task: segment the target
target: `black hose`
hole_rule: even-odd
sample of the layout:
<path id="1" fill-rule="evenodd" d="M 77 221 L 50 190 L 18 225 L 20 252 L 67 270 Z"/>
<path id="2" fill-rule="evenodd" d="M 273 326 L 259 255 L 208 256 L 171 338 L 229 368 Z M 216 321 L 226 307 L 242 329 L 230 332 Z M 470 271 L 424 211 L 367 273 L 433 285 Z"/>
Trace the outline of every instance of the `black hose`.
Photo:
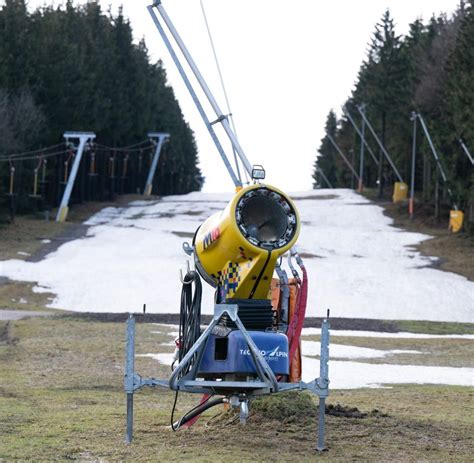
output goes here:
<path id="1" fill-rule="evenodd" d="M 180 346 L 179 353 L 179 361 L 181 361 L 193 346 L 200 336 L 201 307 L 202 291 L 202 285 L 198 273 L 194 271 L 190 271 L 185 276 L 181 296 L 179 335 Z M 182 375 L 188 373 L 196 360 L 196 356 L 194 356 L 183 371 Z M 193 282 L 194 284 L 194 294 L 193 291 Z"/>
<path id="2" fill-rule="evenodd" d="M 223 397 L 212 400 L 208 399 L 205 403 L 200 404 L 187 413 L 177 422 L 172 424 L 172 429 L 175 431 L 188 422 L 197 416 L 201 415 L 205 411 L 217 405 L 224 403 L 225 398 Z"/>
<path id="3" fill-rule="evenodd" d="M 178 358 L 180 363 L 201 335 L 200 329 L 201 313 L 202 287 L 201 279 L 196 271 L 190 271 L 184 276 L 181 296 L 179 334 L 179 345 Z M 183 423 L 183 419 L 195 410 L 207 404 L 208 400 L 193 409 L 177 422 L 177 425 L 174 424 L 174 414 L 176 407 L 179 391 L 177 389 L 171 415 L 171 427 L 175 432 Z M 184 367 L 180 374 L 180 378 L 187 374 L 191 369 L 198 358 L 196 353 Z M 193 291 L 193 282 L 194 284 L 194 294 Z M 187 421 L 192 418 L 186 418 Z"/>

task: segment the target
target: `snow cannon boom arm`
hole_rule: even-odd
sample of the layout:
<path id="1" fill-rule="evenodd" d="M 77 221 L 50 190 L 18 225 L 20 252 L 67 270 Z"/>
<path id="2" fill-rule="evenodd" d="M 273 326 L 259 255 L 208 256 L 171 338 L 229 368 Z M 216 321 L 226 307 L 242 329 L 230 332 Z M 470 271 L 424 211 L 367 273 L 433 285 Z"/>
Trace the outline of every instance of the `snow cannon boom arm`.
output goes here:
<path id="1" fill-rule="evenodd" d="M 300 219 L 293 201 L 283 192 L 271 186 L 260 184 L 254 184 L 240 190 L 223 210 L 209 217 L 196 232 L 193 243 L 196 267 L 203 278 L 212 286 L 217 288 L 217 302 L 221 303 L 231 299 L 268 299 L 270 286 L 277 259 L 294 245 L 298 237 L 300 229 Z"/>

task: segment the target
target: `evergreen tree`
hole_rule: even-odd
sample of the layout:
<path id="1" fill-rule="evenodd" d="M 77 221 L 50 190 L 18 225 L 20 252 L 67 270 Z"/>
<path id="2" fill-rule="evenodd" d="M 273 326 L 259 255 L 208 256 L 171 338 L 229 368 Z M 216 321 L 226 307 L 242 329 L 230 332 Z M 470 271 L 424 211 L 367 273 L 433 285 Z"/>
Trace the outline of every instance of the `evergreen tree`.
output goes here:
<path id="1" fill-rule="evenodd" d="M 463 12 L 463 18 L 460 25 L 455 48 L 449 59 L 446 67 L 447 77 L 447 83 L 445 95 L 445 99 L 447 110 L 445 117 L 450 120 L 452 129 L 448 140 L 451 144 L 451 152 L 450 173 L 454 181 L 459 201 L 462 206 L 474 203 L 474 173 L 468 157 L 462 151 L 459 142 L 460 137 L 474 154 L 474 116 L 473 112 L 474 104 L 474 9 L 472 2 Z"/>
<path id="2" fill-rule="evenodd" d="M 331 184 L 335 187 L 343 186 L 344 178 L 344 174 L 343 170 L 339 165 L 338 159 L 339 155 L 326 134 L 321 141 L 321 144 L 318 150 L 319 155 L 316 160 L 313 173 L 313 177 L 315 186 L 327 188 L 327 186 L 318 171 L 321 169 Z M 331 136 L 335 140 L 337 137 L 337 119 L 333 110 L 331 110 L 327 117 L 325 128 L 325 132 Z"/>
<path id="3" fill-rule="evenodd" d="M 395 151 L 398 147 L 387 144 L 390 135 L 397 131 L 397 121 L 407 107 L 407 96 L 404 90 L 407 65 L 402 52 L 400 36 L 395 33 L 394 23 L 388 9 L 376 27 L 369 49 L 368 56 L 360 71 L 358 84 L 354 93 L 354 100 L 367 105 L 367 115 L 383 144 L 391 154 L 396 162 L 400 156 Z M 379 186 L 379 197 L 382 196 L 385 179 L 393 178 L 392 172 L 386 167 L 384 156 L 380 149 L 379 156 L 379 168 L 378 172 Z"/>
<path id="4" fill-rule="evenodd" d="M 165 71 L 161 62 L 151 63 L 144 40 L 134 44 L 131 25 L 120 9 L 117 15 L 104 12 L 95 0 L 78 7 L 70 0 L 62 7 L 45 6 L 29 13 L 24 0 L 6 0 L 0 8 L 0 135 L 0 155 L 4 156 L 13 152 L 32 149 L 61 142 L 63 132 L 67 130 L 94 131 L 100 144 L 112 146 L 130 145 L 144 139 L 149 131 L 169 132 L 171 136 L 155 177 L 157 191 L 161 194 L 179 194 L 200 189 L 204 180 L 199 169 L 197 151 L 193 132 L 185 121 L 172 89 L 168 84 Z M 7 188 L 9 172 L 8 163 L 0 163 L 0 195 Z M 30 181 L 31 173 L 27 171 L 24 176 Z M 20 110 L 24 112 L 21 118 L 17 117 Z"/>

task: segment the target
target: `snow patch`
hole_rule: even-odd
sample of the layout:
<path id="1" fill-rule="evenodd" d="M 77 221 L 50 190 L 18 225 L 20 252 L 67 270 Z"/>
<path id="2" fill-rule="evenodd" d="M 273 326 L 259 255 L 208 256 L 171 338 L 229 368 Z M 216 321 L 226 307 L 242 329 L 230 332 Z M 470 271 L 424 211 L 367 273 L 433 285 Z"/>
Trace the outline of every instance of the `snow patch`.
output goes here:
<path id="1" fill-rule="evenodd" d="M 397 319 L 474 322 L 474 283 L 461 276 L 431 268 L 432 258 L 423 256 L 412 248 L 430 236 L 404 231 L 393 227 L 393 220 L 383 215 L 383 209 L 352 191 L 343 189 L 320 192 L 311 191 L 294 194 L 303 224 L 298 247 L 300 252 L 319 257 L 304 259 L 309 275 L 309 300 L 307 316 L 319 316 L 328 306 L 333 316 L 351 318 Z M 195 192 L 187 195 L 166 197 L 158 201 L 136 201 L 127 207 L 107 207 L 85 222 L 89 227 L 86 237 L 66 243 L 38 263 L 13 260 L 0 262 L 0 274 L 13 280 L 37 282 L 41 292 L 48 291 L 57 295 L 49 307 L 80 311 L 109 312 L 134 312 L 146 302 L 148 311 L 154 313 L 178 313 L 181 288 L 178 268 L 185 268 L 187 258 L 182 251 L 183 239 L 172 232 L 178 230 L 193 233 L 202 222 L 203 218 L 224 207 L 232 195 Z M 202 310 L 203 314 L 212 314 L 214 294 L 213 288 L 204 283 Z M 319 198 L 330 195 L 331 199 Z"/>
<path id="2" fill-rule="evenodd" d="M 435 367 L 431 366 L 409 365 L 374 364 L 334 360 L 330 360 L 329 367 L 330 389 L 339 389 L 374 388 L 392 384 L 442 384 L 447 385 L 474 386 L 474 368 Z M 311 381 L 319 376 L 319 360 L 303 356 L 302 360 L 303 376 L 303 381 Z"/>
<path id="3" fill-rule="evenodd" d="M 400 332 L 390 333 L 384 332 L 366 331 L 344 330 L 336 330 L 330 329 L 330 336 L 351 337 L 388 338 L 411 339 L 474 339 L 474 335 L 467 334 L 461 335 L 454 334 L 450 335 L 438 335 L 418 333 Z M 302 332 L 302 336 L 321 335 L 321 328 L 303 328 Z"/>
<path id="4" fill-rule="evenodd" d="M 331 343 L 329 349 L 330 353 L 330 357 L 335 358 L 360 359 L 363 358 L 381 358 L 396 354 L 420 354 L 423 352 L 411 350 L 382 350 L 360 347 L 335 344 Z M 302 340 L 302 354 L 306 356 L 320 356 L 321 345 L 320 342 Z"/>

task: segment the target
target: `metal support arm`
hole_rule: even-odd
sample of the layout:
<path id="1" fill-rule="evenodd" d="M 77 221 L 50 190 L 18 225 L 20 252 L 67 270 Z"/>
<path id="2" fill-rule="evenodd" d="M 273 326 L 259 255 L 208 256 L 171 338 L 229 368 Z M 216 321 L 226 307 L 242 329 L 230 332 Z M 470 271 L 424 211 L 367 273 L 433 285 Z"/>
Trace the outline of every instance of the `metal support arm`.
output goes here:
<path id="1" fill-rule="evenodd" d="M 458 208 L 454 200 L 454 196 L 450 187 L 446 173 L 439 156 L 434 145 L 429 131 L 427 127 L 423 118 L 420 113 L 416 113 L 416 117 L 418 117 L 425 135 L 427 139 L 436 162 L 444 183 L 447 189 L 448 194 L 453 204 L 454 209 L 457 210 Z"/>
<path id="2" fill-rule="evenodd" d="M 73 189 L 75 181 L 79 168 L 84 150 L 85 147 L 88 141 L 95 139 L 95 133 L 89 132 L 65 132 L 63 136 L 66 140 L 66 144 L 71 139 L 78 139 L 79 143 L 73 165 L 62 198 L 57 214 L 56 219 L 57 222 L 62 222 L 66 221 L 69 209 L 68 205 Z"/>
<path id="3" fill-rule="evenodd" d="M 370 146 L 366 140 L 365 133 L 362 132 L 357 125 L 349 112 L 345 106 L 342 108 L 343 112 L 346 116 L 356 132 L 359 136 L 361 139 L 362 143 L 367 149 L 377 167 L 379 166 L 379 162 L 376 156 Z M 362 130 L 363 130 L 365 125 L 365 121 L 363 120 Z"/>
<path id="4" fill-rule="evenodd" d="M 154 23 L 178 70 L 193 100 L 200 115 L 203 120 L 216 147 L 224 163 L 233 182 L 236 187 L 241 186 L 241 183 L 235 174 L 228 160 L 224 150 L 210 121 L 192 85 L 169 39 L 154 10 L 154 5 L 152 5 L 147 7 Z"/>
<path id="5" fill-rule="evenodd" d="M 353 166 L 342 151 L 332 136 L 328 133 L 326 133 L 326 136 L 342 158 L 353 174 L 360 182 L 360 178 Z"/>
<path id="6" fill-rule="evenodd" d="M 358 106 L 357 109 L 373 136 L 379 146 L 379 147 L 387 159 L 389 163 L 397 177 L 400 182 L 404 183 L 404 181 L 386 149 L 380 140 L 366 116 L 362 106 Z"/>
<path id="7" fill-rule="evenodd" d="M 152 132 L 148 133 L 148 137 L 153 140 L 157 139 L 156 146 L 154 156 L 151 164 L 150 169 L 144 189 L 144 196 L 150 196 L 152 192 L 153 181 L 163 146 L 166 140 L 168 140 L 170 136 L 168 133 Z"/>
<path id="8" fill-rule="evenodd" d="M 459 138 L 459 143 L 460 143 L 463 150 L 469 159 L 472 165 L 474 166 L 474 159 L 471 154 L 467 147 L 461 138 L 460 140 Z"/>
<path id="9" fill-rule="evenodd" d="M 208 100 L 224 130 L 226 133 L 249 175 L 252 173 L 252 167 L 245 154 L 236 136 L 231 127 L 227 118 L 222 111 L 219 106 L 198 68 L 182 39 L 168 15 L 163 6 L 161 0 L 157 0 L 153 6 L 157 9 L 186 60 Z"/>

